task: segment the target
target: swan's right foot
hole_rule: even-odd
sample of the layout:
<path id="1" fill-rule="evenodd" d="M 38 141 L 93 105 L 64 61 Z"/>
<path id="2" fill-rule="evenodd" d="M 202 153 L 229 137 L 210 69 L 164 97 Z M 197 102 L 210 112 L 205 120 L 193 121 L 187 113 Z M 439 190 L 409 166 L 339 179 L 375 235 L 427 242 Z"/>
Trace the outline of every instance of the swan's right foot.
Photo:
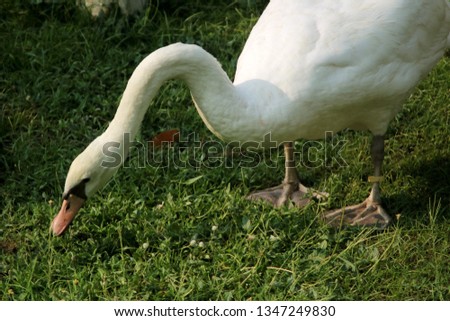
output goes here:
<path id="1" fill-rule="evenodd" d="M 384 140 L 382 136 L 374 136 L 371 148 L 372 159 L 374 164 L 374 176 L 370 176 L 368 181 L 372 183 L 372 189 L 370 195 L 363 203 L 326 213 L 323 218 L 326 223 L 334 227 L 339 227 L 344 225 L 351 226 L 371 226 L 380 229 L 384 229 L 391 224 L 392 219 L 387 213 L 381 205 L 381 201 L 380 182 L 384 179 L 381 175 L 381 169 L 384 156 Z"/>
<path id="2" fill-rule="evenodd" d="M 370 197 L 362 203 L 357 205 L 345 207 L 345 208 L 332 211 L 325 213 L 322 218 L 328 225 L 334 227 L 349 226 L 370 227 L 374 227 L 381 230 L 386 228 L 391 224 L 392 220 L 391 218 L 380 204 L 375 202 Z"/>

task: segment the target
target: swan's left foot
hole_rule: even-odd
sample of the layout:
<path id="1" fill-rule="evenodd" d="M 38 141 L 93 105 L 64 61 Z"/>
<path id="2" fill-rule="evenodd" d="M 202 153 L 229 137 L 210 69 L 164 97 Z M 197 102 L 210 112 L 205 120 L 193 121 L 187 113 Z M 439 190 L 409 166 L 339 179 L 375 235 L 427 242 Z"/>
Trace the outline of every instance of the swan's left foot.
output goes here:
<path id="1" fill-rule="evenodd" d="M 281 185 L 271 188 L 255 192 L 250 194 L 246 199 L 253 201 L 257 201 L 261 200 L 269 203 L 276 207 L 278 207 L 291 204 L 297 207 L 304 207 L 310 202 L 312 198 L 322 198 L 326 196 L 326 193 L 321 194 L 319 193 L 312 192 L 306 187 L 298 182 L 294 182 L 290 183 L 284 181 Z"/>
<path id="2" fill-rule="evenodd" d="M 323 215 L 323 220 L 329 225 L 333 227 L 347 226 L 374 227 L 380 229 L 384 229 L 393 221 L 384 209 L 378 202 L 373 202 L 370 197 L 362 203 L 357 205 L 346 207 L 345 208 L 328 212 Z"/>
<path id="3" fill-rule="evenodd" d="M 292 141 L 284 144 L 285 162 L 285 177 L 282 184 L 278 186 L 260 191 L 254 192 L 246 198 L 253 201 L 261 200 L 265 201 L 277 207 L 285 205 L 293 205 L 299 207 L 303 207 L 309 203 L 312 198 L 324 198 L 329 194 L 323 193 L 317 193 L 311 192 L 308 188 L 301 184 L 299 178 L 295 165 Z"/>

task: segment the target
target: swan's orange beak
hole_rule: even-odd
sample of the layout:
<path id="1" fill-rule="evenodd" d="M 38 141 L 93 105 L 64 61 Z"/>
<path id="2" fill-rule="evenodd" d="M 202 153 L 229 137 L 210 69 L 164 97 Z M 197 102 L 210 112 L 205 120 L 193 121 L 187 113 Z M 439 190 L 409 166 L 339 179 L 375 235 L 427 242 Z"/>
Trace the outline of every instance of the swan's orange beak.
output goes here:
<path id="1" fill-rule="evenodd" d="M 63 234 L 77 213 L 84 203 L 85 201 L 84 199 L 74 195 L 70 194 L 68 198 L 63 200 L 62 206 L 59 212 L 53 220 L 51 227 L 55 236 L 59 236 Z"/>

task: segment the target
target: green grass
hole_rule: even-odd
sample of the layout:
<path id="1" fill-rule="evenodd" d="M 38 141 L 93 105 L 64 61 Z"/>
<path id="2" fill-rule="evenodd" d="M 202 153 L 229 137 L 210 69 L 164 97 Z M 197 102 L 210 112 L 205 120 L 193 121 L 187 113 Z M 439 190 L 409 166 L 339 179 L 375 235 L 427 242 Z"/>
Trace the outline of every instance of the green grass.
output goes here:
<path id="1" fill-rule="evenodd" d="M 93 21 L 73 8 L 20 5 L 5 2 L 1 5 L 0 134 L 0 198 L 1 214 L 0 237 L 0 295 L 3 300 L 341 300 L 450 300 L 450 149 L 449 144 L 450 58 L 444 58 L 417 90 L 391 125 L 387 136 L 383 201 L 391 213 L 399 218 L 394 225 L 382 232 L 366 229 L 333 230 L 320 223 L 317 216 L 326 209 L 363 201 L 371 187 L 364 181 L 371 172 L 368 133 L 345 131 L 337 136 L 348 141 L 342 154 L 349 167 L 298 168 L 307 184 L 332 193 L 326 204 L 314 203 L 301 210 L 285 208 L 277 209 L 247 202 L 244 197 L 251 191 L 278 183 L 283 177 L 283 158 L 277 159 L 278 168 L 255 167 L 179 168 L 133 167 L 121 170 L 107 186 L 87 203 L 63 238 L 55 238 L 49 232 L 50 222 L 58 210 L 65 175 L 72 160 L 97 135 L 102 132 L 113 115 L 127 79 L 138 62 L 156 48 L 178 41 L 200 44 L 219 59 L 231 77 L 240 51 L 263 6 L 249 7 L 213 1 L 197 1 L 190 7 L 168 12 L 150 10 L 142 18 L 126 20 L 117 15 L 102 21 Z M 146 116 L 139 139 L 146 140 L 167 129 L 180 128 L 183 136 L 193 132 L 202 140 L 214 139 L 198 117 L 187 90 L 181 83 L 173 82 L 163 88 Z M 188 144 L 180 157 L 189 158 L 193 147 Z"/>

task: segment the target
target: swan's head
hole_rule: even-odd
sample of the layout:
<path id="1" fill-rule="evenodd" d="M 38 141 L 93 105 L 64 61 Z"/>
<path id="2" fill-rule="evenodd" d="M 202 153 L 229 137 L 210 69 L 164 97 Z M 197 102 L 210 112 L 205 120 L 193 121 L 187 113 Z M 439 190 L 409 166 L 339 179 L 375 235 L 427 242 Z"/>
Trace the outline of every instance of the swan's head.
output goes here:
<path id="1" fill-rule="evenodd" d="M 54 235 L 59 236 L 65 231 L 86 200 L 107 183 L 117 170 L 119 166 L 111 166 L 111 155 L 107 156 L 104 151 L 101 137 L 98 137 L 80 154 L 73 161 L 68 172 L 65 183 L 62 206 L 59 212 L 55 217 L 52 223 L 52 228 Z"/>

